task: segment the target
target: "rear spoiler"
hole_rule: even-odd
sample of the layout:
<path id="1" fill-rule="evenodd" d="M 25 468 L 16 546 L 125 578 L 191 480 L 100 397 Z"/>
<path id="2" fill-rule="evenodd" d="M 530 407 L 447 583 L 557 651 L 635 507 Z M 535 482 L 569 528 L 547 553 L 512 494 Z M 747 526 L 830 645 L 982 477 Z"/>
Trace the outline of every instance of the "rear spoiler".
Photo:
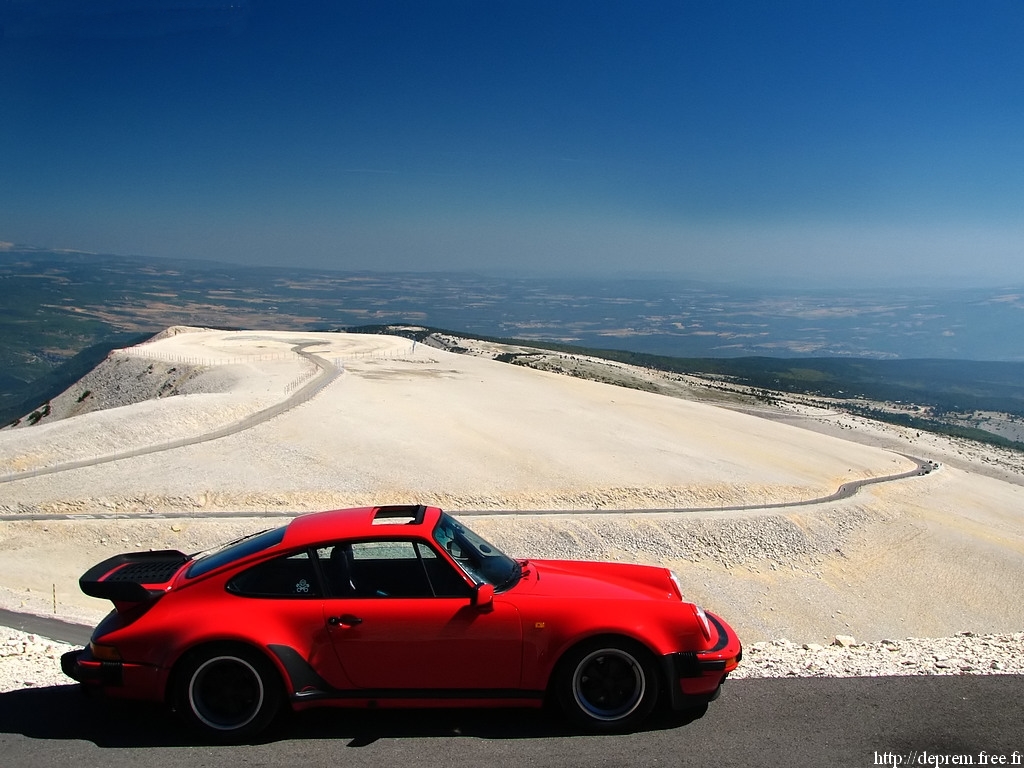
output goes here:
<path id="1" fill-rule="evenodd" d="M 110 558 L 90 568 L 79 580 L 81 590 L 87 595 L 112 601 L 128 603 L 145 602 L 164 593 L 172 578 L 191 557 L 177 550 L 163 550 L 122 554 Z"/>

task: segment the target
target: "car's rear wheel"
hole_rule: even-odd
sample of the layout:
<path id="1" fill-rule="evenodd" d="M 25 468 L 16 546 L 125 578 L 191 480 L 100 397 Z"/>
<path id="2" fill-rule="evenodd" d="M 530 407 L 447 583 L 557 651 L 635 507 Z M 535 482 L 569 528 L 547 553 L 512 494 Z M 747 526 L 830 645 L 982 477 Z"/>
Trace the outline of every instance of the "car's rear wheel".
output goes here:
<path id="1" fill-rule="evenodd" d="M 175 708 L 189 723 L 210 738 L 220 741 L 237 741 L 249 738 L 263 730 L 275 717 L 280 707 L 282 693 L 280 679 L 276 671 L 262 655 L 251 648 L 233 647 L 211 647 L 194 652 L 184 660 L 176 678 L 174 697 Z"/>
<path id="2" fill-rule="evenodd" d="M 624 638 L 606 638 L 584 644 L 570 651 L 561 664 L 555 681 L 557 698 L 565 714 L 577 724 L 591 731 L 617 731 L 631 729 L 649 715 L 657 703 L 659 692 L 659 681 L 655 664 L 650 652 L 640 644 Z"/>

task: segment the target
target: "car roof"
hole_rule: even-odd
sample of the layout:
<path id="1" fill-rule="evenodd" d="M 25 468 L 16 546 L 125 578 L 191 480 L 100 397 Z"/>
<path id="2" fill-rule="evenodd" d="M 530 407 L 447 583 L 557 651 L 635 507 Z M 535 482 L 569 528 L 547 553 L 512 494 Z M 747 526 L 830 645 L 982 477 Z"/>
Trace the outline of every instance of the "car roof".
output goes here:
<path id="1" fill-rule="evenodd" d="M 340 539 L 370 537 L 380 538 L 403 537 L 408 535 L 412 526 L 421 535 L 432 531 L 442 513 L 439 508 L 420 505 L 393 505 L 342 509 L 308 514 L 297 517 L 287 527 L 281 545 L 287 548 Z"/>

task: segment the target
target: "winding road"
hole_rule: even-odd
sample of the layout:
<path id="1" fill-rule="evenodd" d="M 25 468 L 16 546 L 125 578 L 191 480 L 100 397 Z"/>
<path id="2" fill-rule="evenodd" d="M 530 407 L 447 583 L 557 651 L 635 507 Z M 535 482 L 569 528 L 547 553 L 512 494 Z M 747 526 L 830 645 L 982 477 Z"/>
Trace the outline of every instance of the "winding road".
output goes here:
<path id="1" fill-rule="evenodd" d="M 102 456 L 0 476 L 0 484 L 94 466 L 204 443 L 243 432 L 309 401 L 337 379 L 344 370 L 328 360 L 305 349 L 320 342 L 301 342 L 292 348 L 293 352 L 316 365 L 320 371 L 316 377 L 285 399 L 234 423 L 206 433 Z M 915 468 L 902 473 L 852 481 L 843 484 L 832 494 L 813 498 L 771 503 L 667 509 L 606 509 L 588 510 L 588 514 L 742 512 L 809 506 L 842 500 L 852 496 L 863 487 L 927 474 L 939 467 L 934 462 L 905 454 L 899 454 L 916 464 Z M 0 521 L 63 519 L 88 519 L 116 517 L 121 515 L 55 514 L 0 515 Z M 461 510 L 460 515 L 564 514 L 566 510 L 491 510 L 485 511 Z M 225 518 L 253 516 L 248 512 L 223 512 L 209 516 Z M 293 517 L 294 513 L 279 511 L 264 513 L 268 517 Z M 174 515 L 144 514 L 137 517 L 170 518 Z"/>
<path id="2" fill-rule="evenodd" d="M 233 435 L 259 425 L 312 399 L 341 375 L 343 370 L 321 356 L 305 351 L 306 347 L 316 345 L 321 342 L 304 342 L 292 348 L 293 352 L 316 365 L 321 370 L 318 375 L 287 398 L 234 423 L 212 431 L 189 437 L 112 454 L 15 473 L 0 476 L 0 484 L 72 470 L 79 469 L 198 444 Z"/>
<path id="3" fill-rule="evenodd" d="M 932 461 L 904 454 L 899 454 L 916 463 L 916 468 L 905 472 L 847 482 L 831 494 L 818 497 L 781 502 L 706 507 L 621 509 L 617 508 L 600 508 L 572 513 L 589 515 L 729 512 L 747 512 L 817 505 L 850 498 L 864 487 L 928 474 L 939 468 Z M 0 521 L 81 520 L 124 518 L 124 514 L 118 513 L 102 514 L 71 514 L 54 513 L 29 515 L 13 514 L 0 515 Z M 538 510 L 458 510 L 458 516 L 545 515 L 566 515 L 568 510 L 542 509 Z M 237 512 L 222 511 L 203 515 L 205 519 L 249 518 L 255 515 L 250 511 Z M 169 519 L 184 518 L 189 516 L 158 513 L 139 513 L 131 516 L 140 519 Z M 258 517 L 274 517 L 291 518 L 300 513 L 280 510 L 267 510 L 260 513 Z M 188 444 L 202 441 L 193 438 Z M 142 453 L 150 453 L 155 451 L 146 449 Z M 65 465 L 63 469 L 78 468 Z M 216 438 L 204 436 L 203 440 Z"/>

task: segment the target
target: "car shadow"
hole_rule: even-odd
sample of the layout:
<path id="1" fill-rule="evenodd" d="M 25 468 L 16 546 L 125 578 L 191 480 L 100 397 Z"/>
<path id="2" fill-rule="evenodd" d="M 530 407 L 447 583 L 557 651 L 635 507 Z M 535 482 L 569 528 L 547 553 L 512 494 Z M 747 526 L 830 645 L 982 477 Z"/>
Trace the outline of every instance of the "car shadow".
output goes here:
<path id="1" fill-rule="evenodd" d="M 325 708 L 280 717 L 255 743 L 300 740 L 345 740 L 348 747 L 365 747 L 381 739 L 454 738 L 464 737 L 502 740 L 560 738 L 586 735 L 547 710 L 502 709 L 476 709 L 358 710 Z M 89 696 L 75 684 L 0 693 L 0 733 L 20 734 L 33 739 L 89 741 L 101 748 L 123 748 L 197 746 L 211 743 L 191 732 L 164 707 Z M 703 713 L 658 713 L 647 719 L 639 731 L 664 730 L 683 726 L 699 718 Z"/>

